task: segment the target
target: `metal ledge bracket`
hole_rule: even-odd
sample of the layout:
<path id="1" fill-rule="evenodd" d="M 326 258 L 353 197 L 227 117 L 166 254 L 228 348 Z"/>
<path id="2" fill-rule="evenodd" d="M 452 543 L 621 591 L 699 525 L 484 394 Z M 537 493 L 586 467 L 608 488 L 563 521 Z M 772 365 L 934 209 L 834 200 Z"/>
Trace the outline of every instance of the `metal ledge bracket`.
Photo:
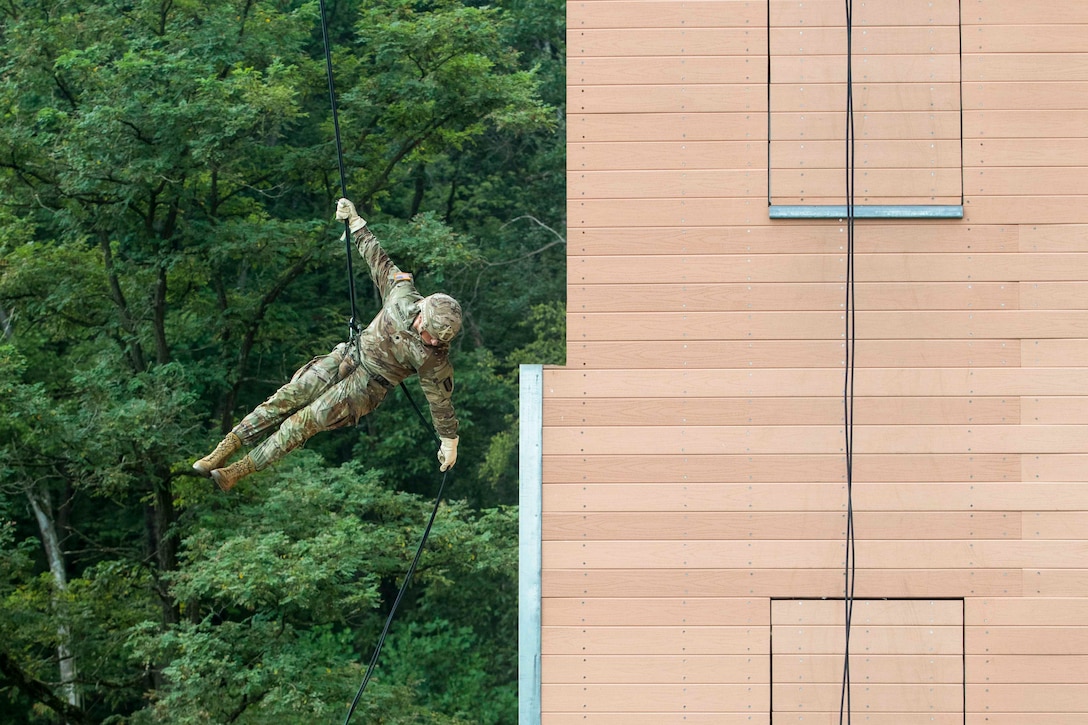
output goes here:
<path id="1" fill-rule="evenodd" d="M 870 206 L 856 205 L 854 209 L 854 218 L 859 219 L 958 219 L 963 218 L 963 205 L 874 205 Z M 770 219 L 847 219 L 847 205 L 770 205 Z"/>

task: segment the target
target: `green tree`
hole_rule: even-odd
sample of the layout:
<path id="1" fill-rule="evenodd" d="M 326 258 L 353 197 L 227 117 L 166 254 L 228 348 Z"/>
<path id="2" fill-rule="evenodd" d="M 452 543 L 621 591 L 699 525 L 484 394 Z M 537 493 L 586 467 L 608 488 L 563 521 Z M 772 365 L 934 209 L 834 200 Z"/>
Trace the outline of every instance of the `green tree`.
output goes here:
<path id="1" fill-rule="evenodd" d="M 341 242 L 329 217 L 339 192 L 316 3 L 292 1 L 11 0 L 0 9 L 0 394 L 0 689 L 15 722 L 124 722 L 175 721 L 314 722 L 348 702 L 436 483 L 433 442 L 408 408 L 391 402 L 361 426 L 316 439 L 310 452 L 225 498 L 191 475 L 189 464 L 209 443 L 309 358 L 343 339 L 347 314 Z M 487 455 L 492 441 L 508 441 L 514 412 L 512 352 L 563 332 L 526 324 L 523 306 L 561 298 L 563 188 L 560 93 L 562 7 L 389 2 L 338 5 L 331 16 L 350 194 L 401 265 L 413 270 L 425 292 L 443 288 L 467 302 L 466 330 L 455 351 L 464 442 L 451 494 L 468 502 L 447 505 L 390 647 L 390 674 L 372 684 L 366 722 L 509 722 L 515 662 L 514 518 L 509 455 Z M 480 712 L 454 690 L 479 691 L 501 692 Z M 430 652 L 421 670 L 412 670 L 413 641 Z M 361 284 L 360 315 L 373 311 L 373 298 Z M 488 592 L 484 607 L 468 598 L 472 590 Z M 532 42 L 533 28 L 548 28 L 545 43 Z"/>
<path id="2" fill-rule="evenodd" d="M 246 487 L 233 505 L 201 507 L 201 518 L 185 541 L 184 565 L 173 577 L 173 590 L 192 616 L 164 635 L 152 621 L 135 629 L 129 643 L 133 657 L 147 669 L 163 661 L 163 675 L 171 685 L 136 722 L 308 723 L 330 720 L 343 713 L 361 677 L 360 663 L 353 653 L 357 645 L 365 652 L 374 642 L 384 614 L 383 587 L 404 574 L 432 504 L 421 497 L 394 492 L 382 483 L 382 472 L 351 464 L 333 470 L 311 455 L 301 454 L 275 470 L 271 483 Z M 446 504 L 437 518 L 427 555 L 417 573 L 413 594 L 431 602 L 437 591 L 481 577 L 511 578 L 517 555 L 507 548 L 495 548 L 493 539 L 517 526 L 514 511 L 475 512 L 462 504 Z M 408 672 L 402 680 L 384 668 L 371 686 L 361 722 L 415 722 L 430 709 L 410 701 L 419 699 L 412 687 L 419 672 Z M 437 709 L 425 722 L 457 722 L 457 708 Z M 374 717 L 391 702 L 399 703 L 395 709 Z M 463 679 L 465 667 L 453 669 Z"/>

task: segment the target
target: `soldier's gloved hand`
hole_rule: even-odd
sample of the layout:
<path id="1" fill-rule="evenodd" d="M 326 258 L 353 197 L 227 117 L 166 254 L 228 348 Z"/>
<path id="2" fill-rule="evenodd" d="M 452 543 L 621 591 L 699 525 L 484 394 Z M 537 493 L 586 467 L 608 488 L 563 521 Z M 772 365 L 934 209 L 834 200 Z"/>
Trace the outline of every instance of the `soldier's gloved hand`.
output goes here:
<path id="1" fill-rule="evenodd" d="M 449 438 L 441 437 L 441 446 L 438 452 L 438 459 L 440 463 L 440 470 L 444 472 L 453 467 L 457 458 L 457 449 L 459 438 Z"/>
<path id="2" fill-rule="evenodd" d="M 340 221 L 347 221 L 350 229 L 353 233 L 357 231 L 366 225 L 366 221 L 359 216 L 353 203 L 349 200 L 345 198 L 340 198 L 337 203 L 336 214 L 336 219 Z"/>

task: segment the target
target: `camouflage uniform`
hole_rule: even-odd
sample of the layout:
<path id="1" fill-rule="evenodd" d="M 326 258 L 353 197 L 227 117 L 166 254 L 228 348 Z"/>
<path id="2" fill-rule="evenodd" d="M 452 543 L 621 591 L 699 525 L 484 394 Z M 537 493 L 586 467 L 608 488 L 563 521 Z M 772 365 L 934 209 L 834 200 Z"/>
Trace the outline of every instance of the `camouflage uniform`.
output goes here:
<path id="1" fill-rule="evenodd" d="M 420 311 L 423 298 L 415 288 L 411 275 L 402 272 L 390 259 L 367 226 L 353 232 L 353 240 L 366 263 L 383 300 L 382 309 L 358 338 L 362 360 L 356 360 L 356 346 L 350 343 L 341 343 L 328 354 L 316 358 L 295 373 L 292 379 L 241 421 L 233 430 L 243 444 L 250 445 L 272 428 L 278 429 L 250 453 L 256 470 L 261 470 L 301 445 L 316 433 L 354 424 L 380 404 L 389 390 L 411 375 L 417 375 L 428 402 L 435 431 L 443 438 L 457 438 L 458 423 L 452 402 L 453 368 L 448 358 L 449 345 L 428 346 L 412 326 Z"/>

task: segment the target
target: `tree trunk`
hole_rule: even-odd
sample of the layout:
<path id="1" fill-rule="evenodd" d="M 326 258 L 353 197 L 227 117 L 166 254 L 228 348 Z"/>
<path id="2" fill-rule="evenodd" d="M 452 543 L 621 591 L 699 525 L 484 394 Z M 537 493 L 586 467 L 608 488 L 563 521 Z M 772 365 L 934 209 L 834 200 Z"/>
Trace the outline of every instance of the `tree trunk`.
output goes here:
<path id="1" fill-rule="evenodd" d="M 26 493 L 40 529 L 42 543 L 57 592 L 62 596 L 67 590 L 67 571 L 52 505 L 48 492 L 41 488 L 29 487 Z M 57 652 L 59 664 L 61 691 L 61 698 L 75 708 L 81 708 L 81 698 L 77 686 L 77 667 L 75 658 L 70 649 L 71 637 L 70 629 L 62 618 L 57 626 Z"/>
<path id="2" fill-rule="evenodd" d="M 153 486 L 153 502 L 148 513 L 150 541 L 155 557 L 159 574 L 169 574 L 177 569 L 177 535 L 174 530 L 175 512 L 172 488 L 167 471 L 159 471 L 160 475 L 156 477 L 157 481 Z M 166 626 L 177 624 L 180 620 L 180 606 L 176 603 L 162 579 L 159 579 L 158 592 L 162 606 L 163 620 Z"/>

